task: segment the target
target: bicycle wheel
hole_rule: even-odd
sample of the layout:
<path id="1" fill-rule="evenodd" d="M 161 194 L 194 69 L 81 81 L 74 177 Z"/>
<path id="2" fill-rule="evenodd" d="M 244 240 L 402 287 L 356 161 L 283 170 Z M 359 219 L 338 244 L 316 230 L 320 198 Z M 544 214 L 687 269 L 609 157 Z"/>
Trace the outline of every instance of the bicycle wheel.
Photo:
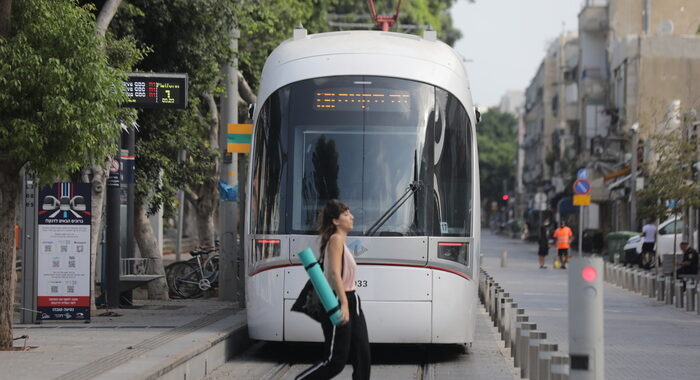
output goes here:
<path id="1" fill-rule="evenodd" d="M 200 281 L 202 277 L 198 267 L 185 262 L 177 269 L 179 270 L 178 275 L 175 276 L 172 286 L 173 291 L 181 298 L 194 298 L 200 295 L 202 291 L 199 286 Z"/>
<path id="2" fill-rule="evenodd" d="M 208 279 L 213 286 L 218 286 L 219 262 L 219 256 L 220 255 L 216 254 L 211 256 L 204 262 L 203 266 L 204 278 Z"/>
<path id="3" fill-rule="evenodd" d="M 169 295 L 172 298 L 181 298 L 181 296 L 175 291 L 174 287 L 175 279 L 182 276 L 187 273 L 191 270 L 190 265 L 186 262 L 180 261 L 172 263 L 165 267 L 165 271 L 166 281 L 168 285 Z"/>

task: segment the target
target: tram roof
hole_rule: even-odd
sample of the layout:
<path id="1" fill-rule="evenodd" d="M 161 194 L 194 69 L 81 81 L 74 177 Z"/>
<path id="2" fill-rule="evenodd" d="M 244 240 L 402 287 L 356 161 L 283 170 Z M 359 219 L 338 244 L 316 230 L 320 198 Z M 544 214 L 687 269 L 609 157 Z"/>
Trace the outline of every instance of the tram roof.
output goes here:
<path id="1" fill-rule="evenodd" d="M 280 44 L 271 54 L 264 65 L 258 99 L 262 103 L 276 90 L 286 85 L 303 80 L 320 77 L 347 75 L 364 75 L 394 77 L 413 80 L 431 84 L 446 90 L 455 95 L 463 104 L 474 121 L 472 101 L 467 73 L 460 56 L 448 45 L 438 40 L 400 33 L 375 31 L 344 31 L 307 35 L 303 33 Z"/>

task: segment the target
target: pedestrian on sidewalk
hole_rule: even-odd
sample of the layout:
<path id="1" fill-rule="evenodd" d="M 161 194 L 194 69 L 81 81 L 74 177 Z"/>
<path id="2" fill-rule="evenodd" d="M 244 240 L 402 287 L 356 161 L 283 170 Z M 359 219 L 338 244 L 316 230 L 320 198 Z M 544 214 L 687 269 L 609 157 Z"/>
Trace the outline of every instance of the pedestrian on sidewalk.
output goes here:
<path id="1" fill-rule="evenodd" d="M 639 265 L 641 268 L 648 269 L 652 268 L 652 263 L 655 263 L 655 252 L 654 247 L 656 243 L 657 235 L 657 226 L 653 223 L 653 219 L 648 216 L 645 220 L 645 224 L 642 228 L 643 242 L 641 250 L 641 255 Z"/>
<path id="2" fill-rule="evenodd" d="M 323 259 L 325 276 L 338 297 L 341 313 L 342 322 L 337 326 L 332 324 L 329 318 L 323 320 L 321 324 L 325 340 L 323 361 L 316 364 L 299 374 L 295 379 L 331 379 L 340 373 L 349 361 L 353 366 L 352 379 L 365 380 L 370 378 L 371 361 L 367 327 L 360 300 L 356 293 L 355 276 L 357 266 L 353 256 L 346 244 L 347 234 L 353 227 L 354 218 L 347 205 L 334 199 L 326 205 L 321 214 L 319 231 L 321 243 L 320 248 Z"/>
<path id="3" fill-rule="evenodd" d="M 538 252 L 538 258 L 540 269 L 545 269 L 547 268 L 545 264 L 546 260 L 546 256 L 549 254 L 551 226 L 548 218 L 546 218 L 540 228 L 538 239 L 538 243 L 539 247 Z"/>
<path id="4" fill-rule="evenodd" d="M 560 221 L 560 227 L 555 230 L 553 236 L 556 240 L 558 256 L 560 260 L 561 264 L 561 269 L 566 269 L 566 263 L 568 262 L 569 254 L 569 250 L 573 233 L 571 229 L 567 225 L 565 221 Z"/>
<path id="5" fill-rule="evenodd" d="M 698 274 L 698 270 L 699 256 L 698 252 L 689 245 L 689 242 L 684 240 L 680 243 L 680 247 L 683 253 L 682 261 L 680 262 L 679 267 L 676 271 L 677 275 L 694 275 Z"/>

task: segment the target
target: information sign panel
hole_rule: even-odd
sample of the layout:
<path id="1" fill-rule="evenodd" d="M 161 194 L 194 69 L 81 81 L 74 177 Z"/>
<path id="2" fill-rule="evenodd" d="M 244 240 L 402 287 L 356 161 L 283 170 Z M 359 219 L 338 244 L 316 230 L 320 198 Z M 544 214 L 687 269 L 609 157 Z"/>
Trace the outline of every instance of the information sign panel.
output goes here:
<path id="1" fill-rule="evenodd" d="M 37 320 L 90 320 L 90 275 L 91 185 L 83 183 L 57 183 L 41 190 L 39 194 L 37 237 Z"/>
<path id="2" fill-rule="evenodd" d="M 591 196 L 589 195 L 574 195 L 573 198 L 573 205 L 576 206 L 589 206 L 591 202 Z"/>
<path id="3" fill-rule="evenodd" d="M 126 92 L 130 99 L 122 106 L 136 108 L 183 109 L 187 107 L 188 87 L 188 77 L 186 73 L 181 74 L 161 73 L 128 73 L 129 78 L 124 83 Z"/>

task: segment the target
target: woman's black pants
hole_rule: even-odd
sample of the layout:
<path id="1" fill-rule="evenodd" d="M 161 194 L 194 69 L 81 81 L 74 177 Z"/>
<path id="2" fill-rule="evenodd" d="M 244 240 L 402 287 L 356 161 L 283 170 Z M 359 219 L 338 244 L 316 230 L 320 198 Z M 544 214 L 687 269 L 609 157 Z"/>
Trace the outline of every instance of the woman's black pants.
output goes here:
<path id="1" fill-rule="evenodd" d="M 361 307 L 359 298 L 354 291 L 346 292 L 350 315 L 350 321 L 344 325 L 334 326 L 328 319 L 321 324 L 325 339 L 325 344 L 323 361 L 312 366 L 298 375 L 295 379 L 331 379 L 342 371 L 347 363 L 351 363 L 353 367 L 352 380 L 366 380 L 370 378 L 371 357 L 366 322 Z"/>

